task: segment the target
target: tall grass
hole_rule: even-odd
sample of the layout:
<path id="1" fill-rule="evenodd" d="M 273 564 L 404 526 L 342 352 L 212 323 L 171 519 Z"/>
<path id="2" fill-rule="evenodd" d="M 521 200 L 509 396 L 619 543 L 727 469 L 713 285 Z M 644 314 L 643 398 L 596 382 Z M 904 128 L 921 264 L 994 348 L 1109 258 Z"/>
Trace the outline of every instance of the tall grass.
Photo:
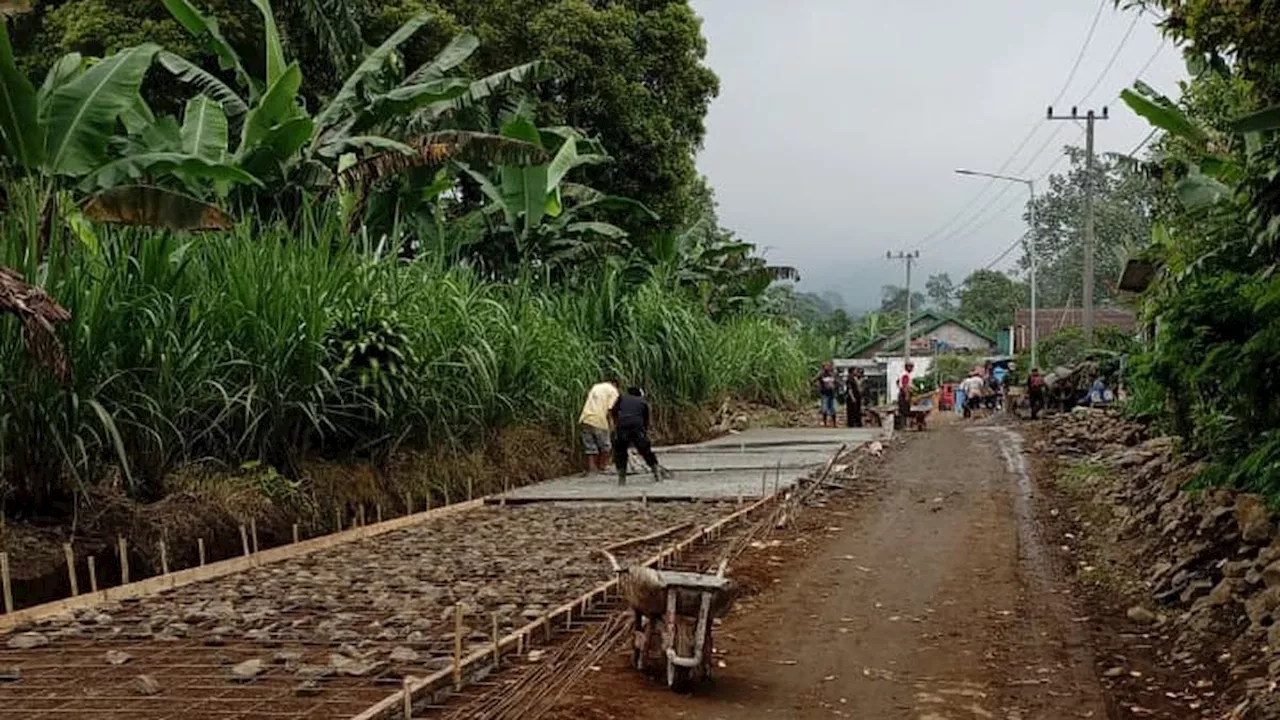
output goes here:
<path id="1" fill-rule="evenodd" d="M 212 460 L 233 468 L 250 461 L 266 461 L 289 474 L 304 456 L 380 455 L 407 444 L 423 447 L 463 447 L 497 428 L 535 424 L 557 428 L 570 440 L 584 392 L 607 373 L 646 387 L 657 402 L 680 408 L 731 395 L 762 402 L 792 401 L 804 390 L 806 355 L 794 333 L 764 318 L 745 318 L 718 325 L 679 294 L 652 284 L 629 287 L 610 272 L 568 288 L 551 288 L 532 282 L 492 285 L 469 271 L 427 260 L 403 261 L 396 252 L 350 240 L 324 206 L 292 232 L 280 223 L 247 221 L 228 234 L 178 235 L 162 231 L 101 227 L 71 232 L 64 221 L 51 222 L 52 234 L 37 247 L 39 200 L 22 195 L 0 220 L 0 263 L 18 269 L 68 307 L 74 319 L 61 330 L 72 364 L 72 379 L 64 388 L 26 357 L 15 321 L 0 320 L 0 445 L 5 491 L 26 506 L 43 510 L 111 469 L 137 498 L 157 495 L 166 472 L 196 460 Z"/>

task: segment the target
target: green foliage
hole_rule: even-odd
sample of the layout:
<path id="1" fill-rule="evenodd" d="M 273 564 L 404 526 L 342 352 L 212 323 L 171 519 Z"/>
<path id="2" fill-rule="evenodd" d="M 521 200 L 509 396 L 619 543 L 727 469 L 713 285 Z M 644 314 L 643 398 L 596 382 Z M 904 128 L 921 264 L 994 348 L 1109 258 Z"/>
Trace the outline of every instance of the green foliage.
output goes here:
<path id="1" fill-rule="evenodd" d="M 930 307 L 944 313 L 950 313 L 955 311 L 956 289 L 948 273 L 941 273 L 929 277 L 926 283 L 926 293 Z"/>
<path id="2" fill-rule="evenodd" d="M 1134 404 L 1139 411 L 1158 415 L 1170 430 L 1186 438 L 1188 447 L 1212 461 L 1204 480 L 1280 496 L 1280 438 L 1280 398 L 1273 371 L 1280 349 L 1280 285 L 1275 272 L 1280 233 L 1280 200 L 1274 189 L 1280 162 L 1274 108 L 1280 99 L 1279 9 L 1272 3 L 1226 3 L 1153 0 L 1145 3 L 1170 11 L 1162 26 L 1183 44 L 1193 76 L 1176 105 L 1153 97 L 1149 88 L 1137 87 L 1130 98 L 1139 96 L 1159 106 L 1159 113 L 1137 102 L 1148 118 L 1168 132 L 1156 145 L 1151 162 L 1177 201 L 1160 205 L 1145 254 L 1161 267 L 1157 278 L 1143 298 L 1144 316 L 1158 328 L 1152 348 L 1133 364 Z"/>
<path id="3" fill-rule="evenodd" d="M 14 497 L 35 507 L 98 477 L 109 463 L 125 469 L 133 494 L 154 495 L 165 472 L 198 458 L 213 457 L 233 465 L 257 460 L 286 469 L 308 454 L 382 454 L 399 442 L 448 448 L 470 442 L 497 428 L 522 423 L 547 424 L 570 435 L 586 387 L 610 370 L 645 386 L 661 407 L 706 403 L 730 394 L 763 402 L 788 402 L 804 391 L 809 359 L 794 332 L 759 315 L 715 323 L 694 301 L 650 281 L 632 288 L 615 275 L 583 276 L 573 288 L 552 288 L 528 279 L 513 285 L 492 284 L 470 270 L 445 267 L 431 259 L 403 261 L 397 248 L 372 248 L 350 240 L 330 204 L 316 203 L 298 231 L 277 222 L 242 222 L 229 234 L 194 237 L 137 228 L 95 228 L 93 244 L 74 236 L 71 226 L 56 222 L 50 240 L 66 261 L 47 264 L 29 250 L 39 229 L 39 197 L 21 190 L 0 222 L 4 237 L 18 239 L 0 246 L 0 263 L 38 279 L 73 314 L 64 336 L 74 375 L 65 389 L 28 358 L 13 319 L 0 319 L 0 450 Z"/>
<path id="4" fill-rule="evenodd" d="M 998 271 L 988 270 L 977 270 L 970 274 L 961 285 L 957 294 L 959 301 L 959 317 L 990 334 L 1012 325 L 1014 311 L 1029 304 L 1029 287 Z"/>
<path id="5" fill-rule="evenodd" d="M 1084 152 L 1079 148 L 1066 148 L 1071 167 L 1068 172 L 1050 175 L 1046 189 L 1038 191 L 1035 203 L 1034 243 L 1037 254 L 1038 303 L 1042 307 L 1077 307 L 1081 305 L 1083 261 L 1084 200 L 1086 183 L 1092 183 L 1094 190 L 1095 247 L 1094 251 L 1095 275 L 1094 302 L 1098 304 L 1116 301 L 1115 285 L 1127 259 L 1147 242 L 1151 232 L 1151 217 L 1167 199 L 1167 191 L 1162 191 L 1158 178 L 1152 178 L 1145 168 L 1124 156 L 1101 156 L 1096 158 L 1093 175 L 1087 173 Z M 1020 270 L 1029 271 L 1030 257 L 1024 253 L 1020 261 Z"/>
<path id="6" fill-rule="evenodd" d="M 969 376 L 975 366 L 981 366 L 984 361 L 982 356 L 974 356 L 954 354 L 944 354 L 937 357 L 931 369 L 943 383 L 957 383 Z"/>

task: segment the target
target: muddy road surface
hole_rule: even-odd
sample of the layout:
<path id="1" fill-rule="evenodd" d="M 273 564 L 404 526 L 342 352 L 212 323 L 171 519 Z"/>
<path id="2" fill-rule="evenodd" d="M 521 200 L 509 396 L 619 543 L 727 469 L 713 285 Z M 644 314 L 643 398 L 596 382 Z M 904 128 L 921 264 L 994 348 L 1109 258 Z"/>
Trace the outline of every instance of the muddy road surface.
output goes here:
<path id="1" fill-rule="evenodd" d="M 808 510 L 800 529 L 753 549 L 739 561 L 739 573 L 766 587 L 739 604 L 716 630 L 717 678 L 683 697 L 630 670 L 621 651 L 565 695 L 555 719 L 598 720 L 617 718 L 832 718 L 939 720 L 968 719 L 1028 720 L 1108 717 L 1107 702 L 1095 674 L 1093 656 L 1067 584 L 1056 579 L 1032 512 L 1034 487 L 1027 474 L 1019 437 L 1012 429 L 945 422 L 890 449 L 889 459 L 861 480 L 862 491 L 833 495 L 827 507 Z"/>

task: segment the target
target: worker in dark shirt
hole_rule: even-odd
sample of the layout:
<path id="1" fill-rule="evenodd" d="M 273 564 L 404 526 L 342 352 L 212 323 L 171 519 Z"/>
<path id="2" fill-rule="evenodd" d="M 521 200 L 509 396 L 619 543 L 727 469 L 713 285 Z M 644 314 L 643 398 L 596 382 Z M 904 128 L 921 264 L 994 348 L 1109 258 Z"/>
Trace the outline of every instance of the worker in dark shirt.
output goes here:
<path id="1" fill-rule="evenodd" d="M 634 446 L 643 458 L 653 474 L 656 482 L 661 480 L 661 470 L 647 435 L 650 422 L 650 410 L 641 390 L 636 387 L 630 387 L 625 394 L 621 395 L 612 407 L 611 414 L 614 424 L 616 436 L 614 440 L 614 459 L 618 474 L 618 481 L 621 486 L 626 483 L 629 448 Z"/>

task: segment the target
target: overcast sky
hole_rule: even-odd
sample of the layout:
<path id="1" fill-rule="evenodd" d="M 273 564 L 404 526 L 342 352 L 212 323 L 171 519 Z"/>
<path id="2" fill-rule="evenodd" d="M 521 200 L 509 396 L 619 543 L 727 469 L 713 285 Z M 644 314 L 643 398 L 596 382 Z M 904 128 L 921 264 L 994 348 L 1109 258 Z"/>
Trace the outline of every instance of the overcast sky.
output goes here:
<path id="1" fill-rule="evenodd" d="M 882 284 L 903 282 L 903 264 L 885 260 L 885 250 L 921 249 L 912 285 L 921 288 L 928 273 L 949 272 L 955 282 L 992 262 L 1021 235 L 1025 187 L 954 175 L 956 167 L 999 172 L 1036 178 L 1065 167 L 1061 146 L 1083 143 L 1083 129 L 1072 122 L 1045 122 L 1045 108 L 1065 88 L 1058 109 L 1110 106 L 1111 120 L 1097 123 L 1096 151 L 1130 152 L 1149 133 L 1149 126 L 1119 101 L 1118 93 L 1138 77 L 1173 97 L 1185 72 L 1178 49 L 1163 41 L 1151 15 L 1114 9 L 1110 0 L 692 0 L 709 43 L 708 63 L 721 78 L 721 93 L 711 106 L 706 143 L 698 164 L 716 190 L 722 224 L 764 248 L 771 262 L 798 266 L 806 291 L 838 291 L 854 310 L 877 305 Z M 1097 27 L 1072 78 L 1070 73 L 1100 6 Z M 1010 269 L 1017 251 L 995 266 Z M 1015 157 L 1014 151 L 1029 133 L 1035 133 Z"/>

